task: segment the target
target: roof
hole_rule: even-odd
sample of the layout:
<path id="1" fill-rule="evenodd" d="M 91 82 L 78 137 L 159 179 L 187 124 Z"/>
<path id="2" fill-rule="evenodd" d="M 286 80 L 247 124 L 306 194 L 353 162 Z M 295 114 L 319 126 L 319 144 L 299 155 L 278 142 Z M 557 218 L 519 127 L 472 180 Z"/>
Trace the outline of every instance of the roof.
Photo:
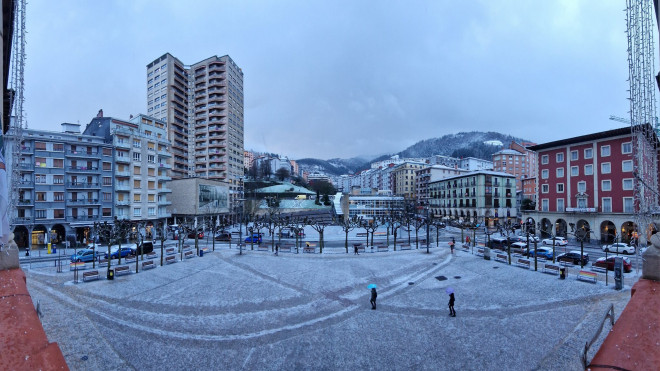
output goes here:
<path id="1" fill-rule="evenodd" d="M 632 135 L 631 128 L 632 127 L 628 126 L 627 127 L 616 129 L 595 133 L 574 137 L 527 147 L 529 150 L 536 151 L 575 144 L 587 142 L 614 137 L 628 135 Z M 648 132 L 654 132 L 650 124 L 646 124 Z"/>
<path id="2" fill-rule="evenodd" d="M 510 174 L 506 173 L 487 170 L 477 170 L 479 171 L 475 171 L 463 174 L 447 177 L 440 179 L 436 181 L 432 181 L 432 183 L 435 183 L 448 180 L 458 179 L 481 174 L 488 175 L 506 177 L 510 178 L 514 178 L 517 176 Z"/>
<path id="3" fill-rule="evenodd" d="M 304 194 L 313 195 L 316 193 L 305 188 L 288 183 L 283 183 L 285 184 L 276 185 L 257 189 L 253 192 L 260 193 L 287 193 Z"/>
<path id="4" fill-rule="evenodd" d="M 520 152 L 512 149 L 503 149 L 499 151 L 492 154 L 495 155 L 506 154 L 517 155 L 525 155 Z"/>

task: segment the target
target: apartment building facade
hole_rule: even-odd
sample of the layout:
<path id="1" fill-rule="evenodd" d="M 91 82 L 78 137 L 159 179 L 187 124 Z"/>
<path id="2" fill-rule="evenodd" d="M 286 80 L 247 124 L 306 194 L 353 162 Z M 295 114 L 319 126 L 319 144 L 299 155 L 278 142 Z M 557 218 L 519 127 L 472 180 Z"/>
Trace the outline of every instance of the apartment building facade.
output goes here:
<path id="1" fill-rule="evenodd" d="M 416 200 L 416 171 L 421 169 L 427 166 L 427 164 L 423 162 L 405 162 L 394 167 L 390 175 L 391 188 L 393 195 L 403 197 L 407 200 Z"/>
<path id="2" fill-rule="evenodd" d="M 113 173 L 114 166 L 112 145 L 99 137 L 81 134 L 79 124 L 62 124 L 62 132 L 24 129 L 19 132 L 9 131 L 4 138 L 7 148 L 12 148 L 19 140 L 20 154 L 15 159 L 13 151 L 8 151 L 7 172 L 19 178 L 12 180 L 16 187 L 10 191 L 17 197 L 15 214 L 9 216 L 17 244 L 21 247 L 30 247 L 74 239 L 81 242 L 90 237 L 90 232 L 94 222 L 112 221 L 114 200 Z"/>
<path id="3" fill-rule="evenodd" d="M 244 160 L 244 115 L 243 72 L 228 55 L 220 57 L 214 56 L 190 65 L 186 65 L 171 54 L 167 53 L 147 65 L 147 108 L 148 114 L 167 123 L 167 130 L 173 156 L 170 160 L 173 178 L 178 179 L 192 177 L 198 177 L 222 181 L 230 184 L 230 203 L 242 197 L 243 192 Z"/>
<path id="4" fill-rule="evenodd" d="M 497 152 L 492 155 L 493 171 L 508 173 L 516 176 L 516 186 L 518 190 L 523 189 L 522 178 L 535 178 L 537 167 L 537 154 L 526 147 L 536 144 L 529 142 L 518 143 L 514 141 L 509 144 L 509 149 L 503 149 Z"/>
<path id="5" fill-rule="evenodd" d="M 148 234 L 157 220 L 164 220 L 171 216 L 167 209 L 171 202 L 169 198 L 172 192 L 168 185 L 171 181 L 169 160 L 172 156 L 167 138 L 166 123 L 153 117 L 139 114 L 127 121 L 103 116 L 101 111 L 97 117 L 93 118 L 86 128 L 84 134 L 102 137 L 107 143 L 111 143 L 114 149 L 114 179 L 115 199 L 114 214 L 119 219 L 144 222 Z"/>
<path id="6" fill-rule="evenodd" d="M 617 129 L 536 145 L 529 148 L 538 152 L 537 211 L 524 211 L 525 224 L 539 227 L 542 235 L 551 235 L 575 237 L 574 233 L 580 230 L 590 231 L 587 238 L 603 242 L 611 242 L 616 239 L 626 242 L 630 241 L 635 231 L 635 218 L 632 134 L 630 127 Z"/>
<path id="7" fill-rule="evenodd" d="M 430 165 L 416 171 L 415 183 L 418 206 L 427 207 L 430 205 L 429 188 L 429 184 L 434 181 L 468 172 L 467 170 L 454 168 L 441 165 Z"/>
<path id="8" fill-rule="evenodd" d="M 489 226 L 501 225 L 507 222 L 517 222 L 515 176 L 501 172 L 487 171 L 477 171 L 437 180 L 429 184 L 430 200 L 430 209 L 435 217 L 445 218 L 482 224 Z"/>

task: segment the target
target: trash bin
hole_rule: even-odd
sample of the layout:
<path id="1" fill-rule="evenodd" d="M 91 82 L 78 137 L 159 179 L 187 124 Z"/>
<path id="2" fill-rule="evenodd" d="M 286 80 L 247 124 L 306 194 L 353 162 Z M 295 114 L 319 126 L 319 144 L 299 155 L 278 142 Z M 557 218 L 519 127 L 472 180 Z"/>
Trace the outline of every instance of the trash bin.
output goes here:
<path id="1" fill-rule="evenodd" d="M 560 270 L 560 274 L 559 278 L 561 279 L 565 279 L 567 275 L 567 268 L 565 267 L 561 267 Z"/>
<path id="2" fill-rule="evenodd" d="M 53 245 L 52 248 L 52 253 L 55 254 L 57 253 L 57 250 L 56 245 Z"/>
<path id="3" fill-rule="evenodd" d="M 108 269 L 107 275 L 107 279 L 109 280 L 113 280 L 114 278 L 114 269 Z"/>
<path id="4" fill-rule="evenodd" d="M 205 250 L 201 249 L 199 251 L 199 256 L 202 257 L 203 257 L 204 253 L 204 251 Z"/>

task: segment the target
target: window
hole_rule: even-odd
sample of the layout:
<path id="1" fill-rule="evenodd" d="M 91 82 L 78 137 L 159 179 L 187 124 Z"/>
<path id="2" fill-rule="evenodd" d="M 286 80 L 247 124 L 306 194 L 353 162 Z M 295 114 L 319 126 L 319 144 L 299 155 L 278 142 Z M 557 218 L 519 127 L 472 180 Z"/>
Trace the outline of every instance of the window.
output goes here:
<path id="1" fill-rule="evenodd" d="M 563 167 L 561 168 L 557 168 L 556 170 L 556 174 L 557 178 L 563 178 L 564 176 L 564 169 Z"/>
<path id="2" fill-rule="evenodd" d="M 155 201 L 155 195 L 153 194 L 148 194 L 148 202 L 150 203 L 154 203 Z"/>
<path id="3" fill-rule="evenodd" d="M 38 184 L 46 184 L 47 180 L 46 175 L 44 174 L 36 174 L 35 177 L 35 183 Z"/>
<path id="4" fill-rule="evenodd" d="M 547 199 L 542 199 L 541 202 L 541 211 L 549 211 L 549 200 Z"/>
<path id="5" fill-rule="evenodd" d="M 137 148 L 141 148 L 141 141 L 138 139 L 134 139 L 133 142 L 133 147 Z"/>
<path id="6" fill-rule="evenodd" d="M 153 168 L 148 168 L 148 176 L 155 176 L 155 169 Z"/>
<path id="7" fill-rule="evenodd" d="M 133 160 L 136 161 L 141 161 L 141 154 L 138 152 L 133 152 Z"/>
<path id="8" fill-rule="evenodd" d="M 147 158 L 148 163 L 155 164 L 155 156 L 153 155 L 148 155 Z"/>
<path id="9" fill-rule="evenodd" d="M 134 166 L 134 175 L 140 175 L 141 173 L 141 167 L 139 166 Z"/>
<path id="10" fill-rule="evenodd" d="M 564 193 L 564 184 L 562 183 L 557 183 L 556 185 L 556 189 L 557 193 Z"/>
<path id="11" fill-rule="evenodd" d="M 593 158 L 593 150 L 592 148 L 588 148 L 584 150 L 584 157 L 585 159 L 589 159 Z"/>
<path id="12" fill-rule="evenodd" d="M 624 210 L 622 210 L 626 213 L 632 213 L 634 212 L 633 205 L 633 198 L 631 197 L 626 197 L 624 198 L 623 199 L 623 206 Z"/>
<path id="13" fill-rule="evenodd" d="M 604 191 L 611 191 L 611 180 L 602 180 L 601 183 L 601 190 Z"/>
<path id="14" fill-rule="evenodd" d="M 611 173 L 611 164 L 608 162 L 604 162 L 606 163 L 601 163 L 601 173 L 603 174 L 607 174 Z"/>
<path id="15" fill-rule="evenodd" d="M 35 150 L 46 150 L 46 143 L 44 142 L 35 142 Z"/>
<path id="16" fill-rule="evenodd" d="M 53 184 L 64 184 L 64 176 L 62 175 L 53 175 Z"/>
<path id="17" fill-rule="evenodd" d="M 40 202 L 46 201 L 46 192 L 36 192 L 35 195 L 35 200 L 38 201 L 42 201 Z"/>
<path id="18" fill-rule="evenodd" d="M 562 198 L 558 199 L 557 200 L 556 206 L 557 208 L 556 212 L 564 212 L 565 210 L 565 208 L 564 199 Z"/>
<path id="19" fill-rule="evenodd" d="M 586 182 L 582 181 L 583 182 L 578 182 L 577 187 L 578 192 L 582 193 L 586 192 Z"/>
<path id="20" fill-rule="evenodd" d="M 585 165 L 584 170 L 584 174 L 587 175 L 593 175 L 593 165 L 589 164 L 591 165 Z"/>
<path id="21" fill-rule="evenodd" d="M 612 203 L 611 198 L 607 197 L 608 198 L 602 198 L 601 206 L 602 208 L 602 212 L 612 212 Z"/>
<path id="22" fill-rule="evenodd" d="M 628 154 L 632 153 L 632 142 L 625 142 L 627 143 L 622 143 L 622 154 Z"/>
<path id="23" fill-rule="evenodd" d="M 577 207 L 582 209 L 587 208 L 587 199 L 583 197 L 584 198 L 578 198 L 577 201 Z"/>
<path id="24" fill-rule="evenodd" d="M 139 180 L 134 180 L 134 189 L 141 189 L 141 181 Z"/>
<path id="25" fill-rule="evenodd" d="M 102 216 L 104 217 L 108 217 L 112 216 L 111 214 L 111 210 L 113 209 L 109 208 L 103 208 L 102 211 Z"/>
<path id="26" fill-rule="evenodd" d="M 59 152 L 63 152 L 64 150 L 64 144 L 62 143 L 53 143 L 53 151 Z"/>
<path id="27" fill-rule="evenodd" d="M 601 157 L 606 157 L 610 156 L 610 147 L 609 145 L 605 145 L 600 148 L 600 151 Z"/>
<path id="28" fill-rule="evenodd" d="M 112 154 L 112 149 L 110 148 L 103 148 L 102 152 L 103 154 L 103 155 L 107 156 L 111 156 Z"/>
<path id="29" fill-rule="evenodd" d="M 46 158 L 38 157 L 36 157 L 35 160 L 35 166 L 38 167 L 46 167 Z"/>
<path id="30" fill-rule="evenodd" d="M 542 193 L 549 193 L 549 185 L 547 184 L 543 184 L 542 187 Z"/>
<path id="31" fill-rule="evenodd" d="M 154 216 L 156 215 L 155 208 L 153 207 L 149 207 L 148 210 L 148 216 Z"/>
<path id="32" fill-rule="evenodd" d="M 627 160 L 622 162 L 622 171 L 625 172 L 632 172 L 633 168 L 633 164 L 632 160 Z"/>
<path id="33" fill-rule="evenodd" d="M 559 163 L 564 162 L 564 154 L 562 153 L 557 153 L 556 156 L 556 162 Z"/>
<path id="34" fill-rule="evenodd" d="M 106 202 L 112 202 L 112 194 L 110 193 L 104 192 L 103 195 L 103 201 Z"/>
<path id="35" fill-rule="evenodd" d="M 103 162 L 102 165 L 102 169 L 106 171 L 112 170 L 111 163 L 107 162 Z"/>
<path id="36" fill-rule="evenodd" d="M 134 194 L 134 200 L 132 201 L 137 202 L 141 202 L 141 194 Z"/>
<path id="37" fill-rule="evenodd" d="M 64 201 L 64 192 L 54 192 L 54 201 Z"/>
<path id="38" fill-rule="evenodd" d="M 133 216 L 136 217 L 141 217 L 141 208 L 134 208 L 133 212 Z"/>
<path id="39" fill-rule="evenodd" d="M 53 167 L 56 168 L 63 168 L 64 166 L 64 160 L 62 159 L 53 159 Z"/>
<path id="40" fill-rule="evenodd" d="M 54 218 L 57 219 L 64 219 L 65 215 L 65 210 L 63 209 L 54 209 Z"/>
<path id="41" fill-rule="evenodd" d="M 46 219 L 46 210 L 35 210 L 35 218 L 38 219 Z"/>
<path id="42" fill-rule="evenodd" d="M 571 152 L 571 161 L 575 161 L 578 160 L 578 151 L 576 150 L 572 151 Z"/>
<path id="43" fill-rule="evenodd" d="M 623 189 L 624 190 L 633 190 L 633 179 L 631 178 L 627 179 L 623 179 L 623 185 L 622 183 Z"/>
<path id="44" fill-rule="evenodd" d="M 549 176 L 549 171 L 548 169 L 544 169 L 543 171 L 542 169 L 542 179 L 547 179 Z"/>
<path id="45" fill-rule="evenodd" d="M 577 166 L 572 166 L 571 169 L 571 176 L 578 176 L 579 174 L 579 167 Z"/>
<path id="46" fill-rule="evenodd" d="M 548 164 L 549 162 L 549 156 L 547 155 L 542 155 L 541 159 L 541 163 L 544 164 Z"/>

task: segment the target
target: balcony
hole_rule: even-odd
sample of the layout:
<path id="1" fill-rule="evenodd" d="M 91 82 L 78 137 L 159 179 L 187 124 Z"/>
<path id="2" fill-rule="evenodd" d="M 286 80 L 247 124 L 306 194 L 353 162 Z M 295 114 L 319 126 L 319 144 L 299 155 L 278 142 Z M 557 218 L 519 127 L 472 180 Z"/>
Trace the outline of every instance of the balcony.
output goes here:
<path id="1" fill-rule="evenodd" d="M 68 221 L 78 222 L 85 221 L 99 221 L 100 219 L 98 215 L 86 216 L 88 215 L 82 215 L 76 216 L 70 215 L 66 217 Z"/>
<path id="2" fill-rule="evenodd" d="M 65 169 L 66 172 L 71 173 L 81 173 L 98 172 L 100 168 L 96 167 L 76 166 L 70 166 Z"/>
<path id="3" fill-rule="evenodd" d="M 119 201 L 115 201 L 115 206 L 130 206 L 130 204 L 131 204 L 129 200 L 117 200 Z"/>
<path id="4" fill-rule="evenodd" d="M 168 188 L 162 187 L 163 188 L 158 188 L 158 193 L 171 193 L 172 191 L 172 190 Z"/>
<path id="5" fill-rule="evenodd" d="M 67 200 L 67 205 L 81 205 L 94 204 L 98 204 L 100 203 L 98 199 L 75 199 L 77 200 L 69 199 L 71 200 Z"/>
<path id="6" fill-rule="evenodd" d="M 158 203 L 159 206 L 164 206 L 171 205 L 172 203 L 171 201 L 165 200 L 159 200 Z"/>
<path id="7" fill-rule="evenodd" d="M 159 175 L 158 177 L 158 181 L 161 182 L 170 181 L 173 179 L 169 176 L 165 175 Z"/>
<path id="8" fill-rule="evenodd" d="M 19 169 L 23 171 L 34 171 L 34 164 L 30 163 L 19 163 Z"/>
<path id="9" fill-rule="evenodd" d="M 126 192 L 130 192 L 131 189 L 129 184 L 116 184 L 115 186 L 115 190 L 118 191 Z"/>
<path id="10" fill-rule="evenodd" d="M 17 217 L 13 219 L 13 224 L 31 224 L 33 219 L 32 216 L 25 216 L 23 217 Z"/>
<path id="11" fill-rule="evenodd" d="M 169 151 L 165 150 L 158 150 L 157 153 L 160 156 L 164 157 L 168 157 L 168 158 L 172 156 L 172 155 Z"/>
<path id="12" fill-rule="evenodd" d="M 68 150 L 65 152 L 67 157 L 70 157 L 83 158 L 87 159 L 91 157 L 95 158 L 99 158 L 101 157 L 101 153 L 100 152 L 96 150 L 90 151 L 76 151 Z"/>
<path id="13" fill-rule="evenodd" d="M 166 169 L 170 169 L 173 167 L 168 163 L 160 163 L 158 164 L 160 168 Z"/>
<path id="14" fill-rule="evenodd" d="M 96 182 L 67 182 L 66 185 L 68 188 L 81 189 L 96 189 L 100 188 L 100 184 Z"/>
<path id="15" fill-rule="evenodd" d="M 161 218 L 169 218 L 171 217 L 171 213 L 164 212 L 162 213 L 158 213 L 158 217 Z"/>
<path id="16" fill-rule="evenodd" d="M 121 178 L 130 177 L 131 175 L 130 171 L 117 171 L 116 173 L 115 171 L 115 176 L 119 178 Z"/>
<path id="17" fill-rule="evenodd" d="M 130 163 L 131 161 L 131 159 L 127 156 L 121 156 L 115 155 L 115 162 L 120 163 Z"/>
<path id="18" fill-rule="evenodd" d="M 130 143 L 121 141 L 123 142 L 119 142 L 115 143 L 115 146 L 116 148 L 131 149 Z"/>
<path id="19" fill-rule="evenodd" d="M 33 188 L 34 186 L 34 182 L 31 180 L 21 180 L 18 185 L 19 188 Z"/>
<path id="20" fill-rule="evenodd" d="M 34 205 L 34 204 L 33 200 L 29 199 L 24 199 L 22 200 L 18 200 L 17 208 L 18 207 L 33 207 Z"/>

